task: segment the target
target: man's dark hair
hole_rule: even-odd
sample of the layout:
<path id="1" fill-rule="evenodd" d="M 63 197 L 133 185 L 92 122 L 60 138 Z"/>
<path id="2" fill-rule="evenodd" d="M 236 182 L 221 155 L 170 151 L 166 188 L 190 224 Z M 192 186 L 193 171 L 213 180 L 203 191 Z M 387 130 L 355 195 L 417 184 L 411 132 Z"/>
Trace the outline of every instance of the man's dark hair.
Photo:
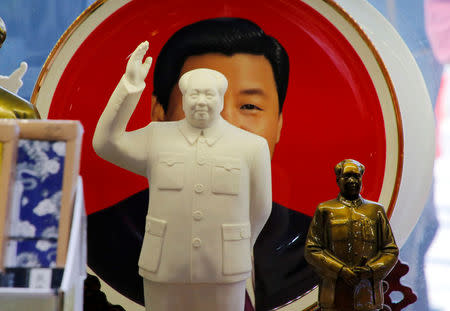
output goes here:
<path id="1" fill-rule="evenodd" d="M 268 35 L 256 24 L 246 19 L 225 17 L 205 20 L 186 26 L 177 31 L 164 45 L 156 61 L 154 73 L 154 94 L 163 108 L 167 113 L 170 93 L 180 77 L 181 70 L 187 57 L 209 53 L 220 53 L 230 56 L 236 53 L 244 53 L 256 55 L 263 55 L 270 62 L 276 83 L 279 102 L 279 112 L 281 113 L 287 89 L 289 74 L 289 59 L 286 51 L 276 39 Z"/>

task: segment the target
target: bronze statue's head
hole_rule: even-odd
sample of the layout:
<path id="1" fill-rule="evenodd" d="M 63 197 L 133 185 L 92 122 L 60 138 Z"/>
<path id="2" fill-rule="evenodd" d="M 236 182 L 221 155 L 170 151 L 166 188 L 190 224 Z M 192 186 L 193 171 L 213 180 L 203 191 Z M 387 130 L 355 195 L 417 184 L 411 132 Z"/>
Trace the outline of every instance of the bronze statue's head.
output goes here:
<path id="1" fill-rule="evenodd" d="M 355 160 L 347 159 L 340 162 L 335 166 L 336 179 L 340 190 L 340 194 L 345 198 L 349 200 L 353 200 L 358 198 L 361 190 L 362 182 L 362 175 L 364 174 L 365 168 L 362 164 Z"/>
<path id="2" fill-rule="evenodd" d="M 6 27 L 4 22 L 0 16 L 0 49 L 2 45 L 6 38 Z"/>

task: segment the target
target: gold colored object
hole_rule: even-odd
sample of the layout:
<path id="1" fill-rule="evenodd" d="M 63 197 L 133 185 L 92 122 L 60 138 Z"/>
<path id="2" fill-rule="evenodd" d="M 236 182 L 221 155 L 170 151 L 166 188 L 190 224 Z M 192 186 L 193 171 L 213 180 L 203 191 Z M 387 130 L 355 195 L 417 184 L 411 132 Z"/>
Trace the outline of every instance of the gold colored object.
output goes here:
<path id="1" fill-rule="evenodd" d="M 40 119 L 40 116 L 36 108 L 30 103 L 24 99 L 17 95 L 9 91 L 2 87 L 0 87 L 0 118 L 17 119 Z M 0 17 L 0 49 L 2 45 L 6 38 L 6 27 L 4 22 Z"/>
<path id="2" fill-rule="evenodd" d="M 319 286 L 319 305 L 326 310 L 346 311 L 354 310 L 369 311 L 381 309 L 383 305 L 383 289 L 382 282 L 396 264 L 399 251 L 397 246 L 383 206 L 378 203 L 363 199 L 360 195 L 364 166 L 355 160 L 344 160 L 336 166 L 335 171 L 340 192 L 337 198 L 320 204 L 317 208 L 309 229 L 305 247 L 305 258 L 314 268 L 321 278 L 321 282 Z"/>
<path id="3" fill-rule="evenodd" d="M 6 38 L 6 27 L 4 22 L 2 18 L 0 16 L 0 49 L 2 45 Z"/>
<path id="4" fill-rule="evenodd" d="M 24 99 L 15 94 L 10 92 L 4 88 L 0 87 L 0 118 L 25 119 L 40 119 L 40 116 L 35 106 L 30 103 Z"/>

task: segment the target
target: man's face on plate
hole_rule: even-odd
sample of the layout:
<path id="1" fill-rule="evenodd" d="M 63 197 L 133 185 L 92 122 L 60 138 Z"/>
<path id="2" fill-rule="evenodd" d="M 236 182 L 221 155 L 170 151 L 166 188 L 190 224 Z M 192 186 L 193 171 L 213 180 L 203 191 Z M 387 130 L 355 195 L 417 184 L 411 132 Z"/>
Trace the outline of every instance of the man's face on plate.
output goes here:
<path id="1" fill-rule="evenodd" d="M 225 75 L 228 81 L 228 88 L 224 97 L 224 108 L 221 114 L 225 120 L 238 127 L 266 138 L 272 157 L 276 144 L 279 140 L 282 124 L 282 116 L 279 112 L 278 97 L 275 81 L 270 63 L 264 56 L 240 53 L 229 56 L 218 53 L 209 53 L 202 55 L 188 57 L 182 68 L 180 75 L 197 68 L 207 68 L 216 70 Z M 183 119 L 185 116 L 182 105 L 182 94 L 176 85 L 170 94 L 169 105 L 166 115 L 158 104 L 152 109 L 152 119 L 156 121 L 171 121 Z"/>

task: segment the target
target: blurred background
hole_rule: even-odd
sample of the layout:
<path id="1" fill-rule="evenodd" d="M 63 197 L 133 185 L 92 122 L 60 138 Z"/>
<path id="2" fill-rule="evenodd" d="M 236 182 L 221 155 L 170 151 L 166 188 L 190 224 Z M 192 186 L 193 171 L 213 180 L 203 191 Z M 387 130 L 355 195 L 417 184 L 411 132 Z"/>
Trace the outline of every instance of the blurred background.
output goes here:
<path id="1" fill-rule="evenodd" d="M 450 275 L 450 251 L 447 244 L 450 239 L 450 190 L 450 147 L 450 0 L 368 0 L 397 30 L 410 49 L 418 64 L 425 79 L 436 116 L 437 149 L 436 154 L 434 186 L 418 223 L 400 253 L 400 259 L 409 265 L 411 271 L 402 279 L 402 283 L 412 288 L 418 297 L 417 302 L 404 310 L 411 311 L 439 311 L 450 310 L 447 301 L 447 296 L 450 291 L 450 283 L 443 276 Z M 4 20 L 7 30 L 7 38 L 0 52 L 0 75 L 8 76 L 24 61 L 28 63 L 28 70 L 23 79 L 24 84 L 18 94 L 29 101 L 40 71 L 47 57 L 61 35 L 83 10 L 92 4 L 93 0 L 1 0 L 0 5 L 0 17 Z M 399 301 L 401 297 L 390 297 Z"/>
<path id="2" fill-rule="evenodd" d="M 428 201 L 414 230 L 400 252 L 400 259 L 409 265 L 411 271 L 402 279 L 402 283 L 412 288 L 418 297 L 417 302 L 405 309 L 419 311 L 424 310 L 437 311 L 450 310 L 448 302 L 448 296 L 450 285 L 445 276 L 450 275 L 450 252 L 448 248 L 448 241 L 450 237 L 450 194 L 448 190 L 450 185 L 450 117 L 449 113 L 450 105 L 450 29 L 450 0 L 370 0 L 369 2 L 381 12 L 400 34 L 410 49 L 423 74 L 435 112 L 436 120 L 436 157 L 433 186 Z"/>

